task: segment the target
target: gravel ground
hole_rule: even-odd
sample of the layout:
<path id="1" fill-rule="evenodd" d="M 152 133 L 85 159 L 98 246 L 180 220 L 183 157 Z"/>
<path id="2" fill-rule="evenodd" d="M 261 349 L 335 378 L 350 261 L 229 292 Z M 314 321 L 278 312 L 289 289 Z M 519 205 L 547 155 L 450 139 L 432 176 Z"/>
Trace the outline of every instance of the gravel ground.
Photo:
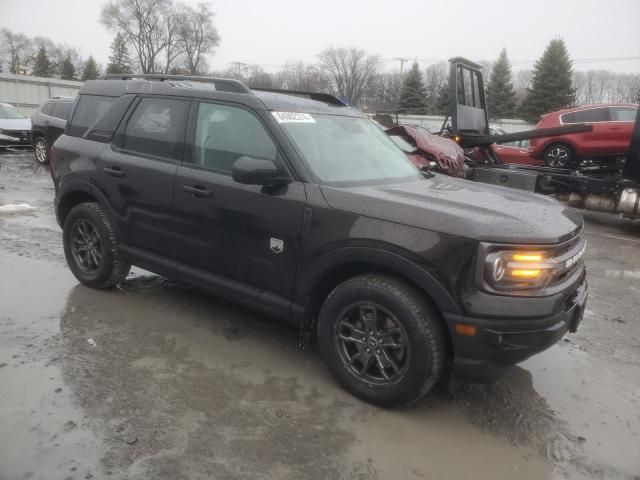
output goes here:
<path id="1" fill-rule="evenodd" d="M 118 289 L 98 292 L 79 285 L 66 266 L 53 209 L 53 189 L 48 169 L 32 162 L 32 152 L 0 152 L 0 205 L 27 203 L 31 208 L 12 213 L 0 212 L 0 479 L 307 479 L 640 479 L 640 223 L 586 212 L 590 296 L 584 321 L 578 331 L 550 349 L 513 368 L 500 382 L 489 386 L 463 385 L 453 393 L 436 390 L 412 409 L 390 412 L 359 402 L 336 386 L 316 353 L 297 350 L 297 333 L 256 313 L 137 269 Z"/>

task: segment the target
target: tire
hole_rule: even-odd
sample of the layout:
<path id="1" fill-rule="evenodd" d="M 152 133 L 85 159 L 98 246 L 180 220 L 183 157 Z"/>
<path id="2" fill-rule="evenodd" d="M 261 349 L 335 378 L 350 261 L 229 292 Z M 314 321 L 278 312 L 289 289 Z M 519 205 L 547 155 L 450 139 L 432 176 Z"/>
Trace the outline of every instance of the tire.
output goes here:
<path id="1" fill-rule="evenodd" d="M 556 168 L 570 168 L 573 162 L 573 153 L 571 149 L 567 144 L 557 143 L 549 146 L 545 151 L 543 156 L 546 166 Z"/>
<path id="2" fill-rule="evenodd" d="M 40 136 L 35 139 L 34 145 L 34 156 L 37 162 L 41 164 L 45 164 L 49 163 L 49 156 L 50 152 L 49 145 L 45 138 Z"/>
<path id="3" fill-rule="evenodd" d="M 318 342 L 321 353 L 329 369 L 338 382 L 349 392 L 367 402 L 384 407 L 406 406 L 415 402 L 425 395 L 438 381 L 444 369 L 446 343 L 442 320 L 437 310 L 426 301 L 423 294 L 409 284 L 392 276 L 367 274 L 350 279 L 337 286 L 329 295 L 321 308 L 318 323 Z M 365 323 L 373 329 L 364 329 Z"/>
<path id="4" fill-rule="evenodd" d="M 97 203 L 82 203 L 74 206 L 65 219 L 63 227 L 63 243 L 65 256 L 68 266 L 76 278 L 83 284 L 90 287 L 101 289 L 113 287 L 125 278 L 130 269 L 130 264 L 123 259 L 118 249 L 116 236 L 106 213 Z"/>

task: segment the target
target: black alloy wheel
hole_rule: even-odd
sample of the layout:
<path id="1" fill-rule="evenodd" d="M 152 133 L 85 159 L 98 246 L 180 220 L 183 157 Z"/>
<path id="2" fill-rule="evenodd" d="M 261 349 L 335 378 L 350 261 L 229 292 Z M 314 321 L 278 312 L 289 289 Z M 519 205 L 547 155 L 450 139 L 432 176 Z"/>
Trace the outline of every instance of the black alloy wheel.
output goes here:
<path id="1" fill-rule="evenodd" d="M 380 305 L 369 303 L 352 305 L 343 311 L 335 325 L 334 339 L 336 349 L 345 365 L 349 366 L 349 371 L 360 380 L 371 385 L 390 385 L 402 379 L 409 366 L 410 347 L 405 329 L 393 314 Z"/>
<path id="2" fill-rule="evenodd" d="M 104 252 L 104 245 L 98 229 L 92 223 L 85 219 L 77 219 L 72 226 L 71 239 L 71 251 L 76 264 L 84 273 L 93 274 L 98 271 L 102 263 Z"/>

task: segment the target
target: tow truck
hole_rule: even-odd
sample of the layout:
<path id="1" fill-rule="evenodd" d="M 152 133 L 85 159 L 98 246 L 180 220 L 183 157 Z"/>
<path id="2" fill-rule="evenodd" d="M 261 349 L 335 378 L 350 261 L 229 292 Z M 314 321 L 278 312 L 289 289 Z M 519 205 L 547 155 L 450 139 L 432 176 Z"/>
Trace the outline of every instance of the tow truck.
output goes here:
<path id="1" fill-rule="evenodd" d="M 466 171 L 465 177 L 473 181 L 527 190 L 542 194 L 552 195 L 575 208 L 620 214 L 629 218 L 640 218 L 640 110 L 636 117 L 628 153 L 622 164 L 608 165 L 581 165 L 571 170 L 541 166 L 503 163 L 495 154 L 490 145 L 523 140 L 590 131 L 593 127 L 588 124 L 576 124 L 559 127 L 524 131 L 499 135 L 491 135 L 485 97 L 481 65 L 461 57 L 450 58 L 450 78 L 449 82 L 450 114 L 442 123 L 441 134 L 452 138 L 464 149 L 478 148 L 481 153 L 481 160 L 465 157 Z"/>

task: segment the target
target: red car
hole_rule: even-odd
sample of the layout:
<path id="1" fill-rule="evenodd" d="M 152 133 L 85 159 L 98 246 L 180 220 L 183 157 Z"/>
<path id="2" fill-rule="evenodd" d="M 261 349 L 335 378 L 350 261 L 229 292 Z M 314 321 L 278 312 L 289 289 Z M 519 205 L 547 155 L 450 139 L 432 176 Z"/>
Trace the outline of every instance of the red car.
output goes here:
<path id="1" fill-rule="evenodd" d="M 585 123 L 593 125 L 593 130 L 589 132 L 536 139 L 531 140 L 532 154 L 534 158 L 542 160 L 549 167 L 568 168 L 578 161 L 589 159 L 596 159 L 618 157 L 625 155 L 629 147 L 633 127 L 638 108 L 637 104 L 606 104 L 572 108 L 545 114 L 535 128 L 546 128 L 578 123 Z"/>

